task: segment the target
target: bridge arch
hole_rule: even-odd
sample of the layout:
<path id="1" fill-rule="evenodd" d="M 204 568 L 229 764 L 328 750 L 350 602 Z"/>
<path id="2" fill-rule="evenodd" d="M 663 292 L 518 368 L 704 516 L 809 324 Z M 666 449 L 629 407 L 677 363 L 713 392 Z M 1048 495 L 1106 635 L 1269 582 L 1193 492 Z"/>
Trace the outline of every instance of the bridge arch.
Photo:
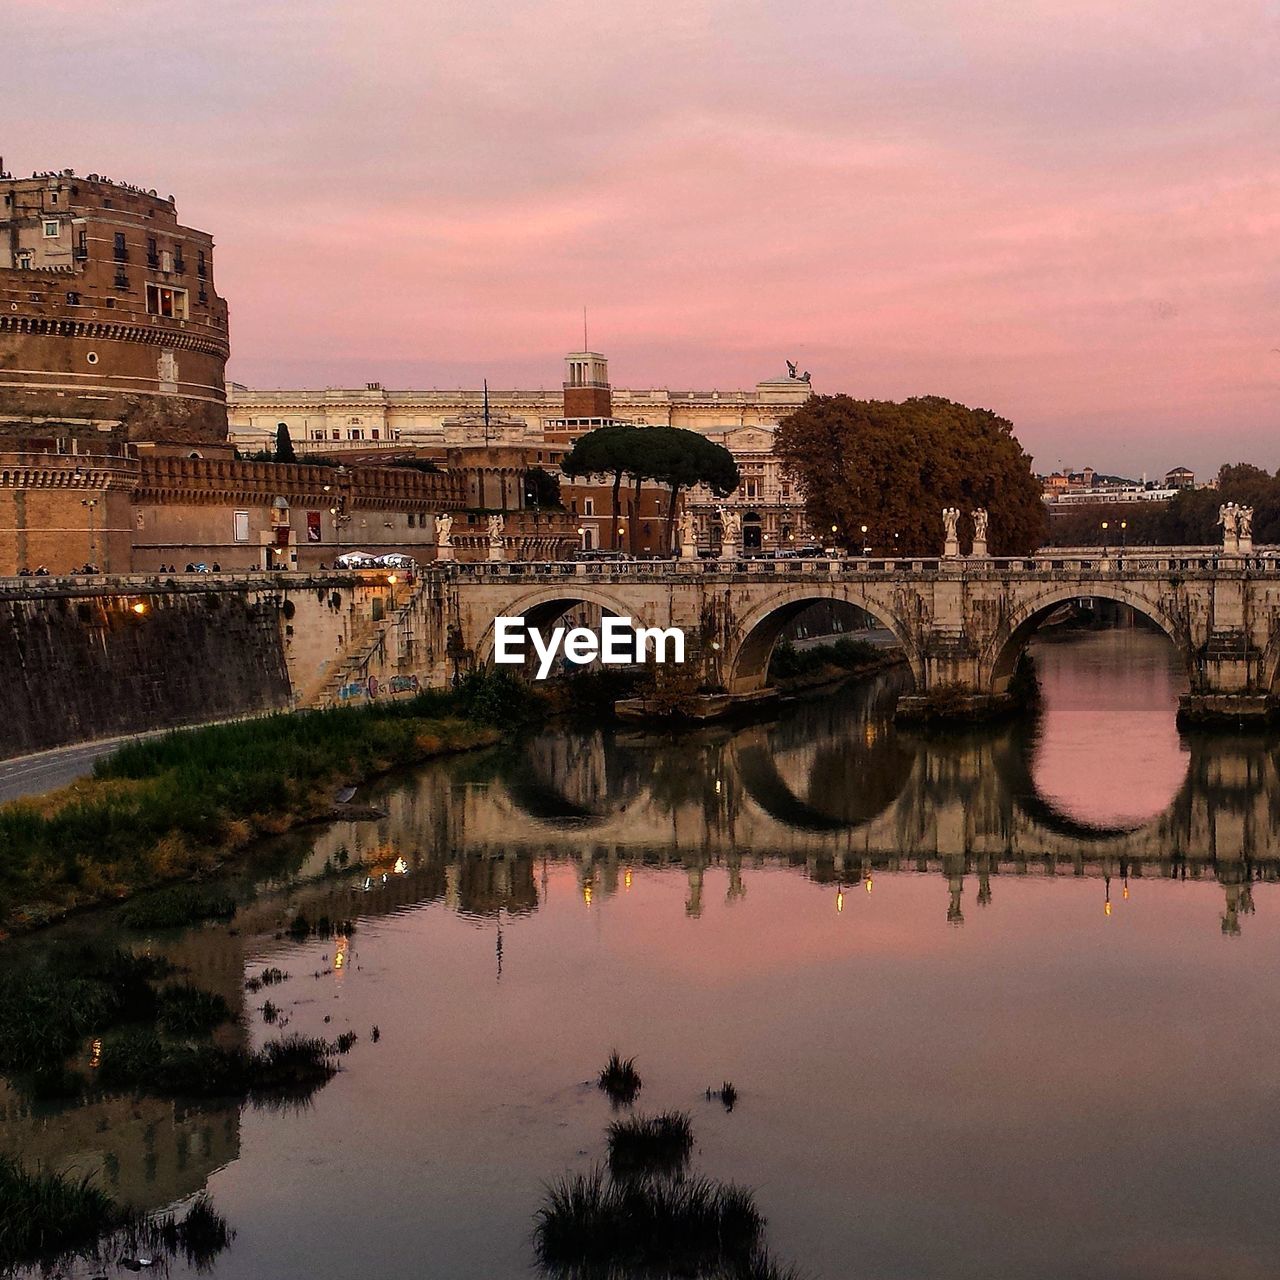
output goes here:
<path id="1" fill-rule="evenodd" d="M 607 614 L 623 617 L 632 616 L 632 609 L 612 594 L 589 584 L 566 581 L 526 592 L 494 611 L 495 616 L 523 616 L 528 626 L 543 629 L 574 607 L 586 604 L 594 605 Z M 494 619 L 490 617 L 474 646 L 476 665 L 482 669 L 491 665 L 494 647 Z"/>
<path id="2" fill-rule="evenodd" d="M 996 631 L 983 656 L 980 674 L 990 691 L 997 694 L 1006 692 L 1020 658 L 1039 627 L 1052 612 L 1064 604 L 1084 598 L 1108 600 L 1129 606 L 1155 624 L 1171 641 L 1184 668 L 1190 687 L 1195 688 L 1196 674 L 1193 650 L 1185 625 L 1168 613 L 1158 600 L 1154 600 L 1142 591 L 1119 582 L 1100 582 L 1083 589 L 1079 584 L 1064 584 L 1040 593 L 1016 606 Z"/>
<path id="3" fill-rule="evenodd" d="M 764 687 L 771 657 L 778 638 L 785 627 L 807 608 L 818 603 L 844 603 L 863 610 L 893 634 L 907 657 L 916 689 L 924 687 L 923 665 L 907 625 L 888 601 L 858 586 L 837 584 L 825 588 L 821 583 L 801 583 L 779 590 L 749 612 L 733 627 L 726 648 L 723 683 L 730 693 L 752 692 Z"/>

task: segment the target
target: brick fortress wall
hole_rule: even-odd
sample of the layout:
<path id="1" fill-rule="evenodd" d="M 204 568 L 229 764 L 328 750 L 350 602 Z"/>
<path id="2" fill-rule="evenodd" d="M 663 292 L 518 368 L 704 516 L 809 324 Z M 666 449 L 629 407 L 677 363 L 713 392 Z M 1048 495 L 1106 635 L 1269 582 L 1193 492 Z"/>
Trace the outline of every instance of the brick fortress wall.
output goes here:
<path id="1" fill-rule="evenodd" d="M 67 447 L 73 439 L 86 451 L 107 452 L 105 442 L 161 440 L 211 443 L 227 439 L 225 365 L 229 351 L 227 306 L 214 289 L 212 236 L 179 224 L 174 199 L 93 175 L 85 178 L 67 171 L 24 179 L 0 178 L 0 433 L 14 450 Z"/>

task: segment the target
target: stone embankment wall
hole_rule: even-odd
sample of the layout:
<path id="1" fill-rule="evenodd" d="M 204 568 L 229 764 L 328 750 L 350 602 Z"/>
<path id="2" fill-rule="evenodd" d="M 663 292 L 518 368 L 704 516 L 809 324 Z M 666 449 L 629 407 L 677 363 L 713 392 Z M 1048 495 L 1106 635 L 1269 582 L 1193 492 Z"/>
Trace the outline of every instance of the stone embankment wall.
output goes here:
<path id="1" fill-rule="evenodd" d="M 438 583 L 391 584 L 385 574 L 329 574 L 321 575 L 142 575 L 114 578 L 29 578 L 0 584 L 0 759 L 106 737 L 346 700 L 368 701 L 368 688 L 320 700 L 319 692 L 356 669 L 378 696 L 402 695 L 443 677 L 445 622 L 442 592 Z"/>
<path id="2" fill-rule="evenodd" d="M 272 603 L 247 592 L 211 592 L 76 597 L 56 595 L 0 600 L 0 643 L 5 679 L 0 684 L 0 754 L 6 757 L 114 735 L 225 718 L 288 706 L 290 689 L 276 607 Z"/>

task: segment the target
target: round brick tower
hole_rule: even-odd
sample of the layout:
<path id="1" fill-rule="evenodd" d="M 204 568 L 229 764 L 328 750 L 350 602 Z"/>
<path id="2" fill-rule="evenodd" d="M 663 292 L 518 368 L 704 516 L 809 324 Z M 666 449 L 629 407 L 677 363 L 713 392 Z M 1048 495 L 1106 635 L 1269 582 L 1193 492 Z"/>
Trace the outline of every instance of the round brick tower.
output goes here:
<path id="1" fill-rule="evenodd" d="M 124 442 L 219 443 L 227 437 L 225 363 L 228 356 L 227 306 L 214 289 L 212 236 L 179 224 L 173 199 L 94 175 L 79 178 L 70 170 L 18 180 L 0 172 L 0 450 L 49 450 L 63 452 L 117 452 Z"/>

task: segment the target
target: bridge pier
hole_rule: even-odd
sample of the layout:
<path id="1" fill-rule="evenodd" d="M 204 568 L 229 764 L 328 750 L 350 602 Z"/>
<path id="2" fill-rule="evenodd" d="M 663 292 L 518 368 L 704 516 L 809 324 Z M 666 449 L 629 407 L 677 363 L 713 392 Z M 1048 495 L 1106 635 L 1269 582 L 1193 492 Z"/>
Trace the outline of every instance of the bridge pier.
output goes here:
<path id="1" fill-rule="evenodd" d="M 1245 692 L 1225 693 L 1191 693 L 1180 696 L 1177 716 L 1179 727 L 1203 727 L 1237 725 L 1262 725 L 1280 717 L 1280 703 L 1273 695 Z"/>

